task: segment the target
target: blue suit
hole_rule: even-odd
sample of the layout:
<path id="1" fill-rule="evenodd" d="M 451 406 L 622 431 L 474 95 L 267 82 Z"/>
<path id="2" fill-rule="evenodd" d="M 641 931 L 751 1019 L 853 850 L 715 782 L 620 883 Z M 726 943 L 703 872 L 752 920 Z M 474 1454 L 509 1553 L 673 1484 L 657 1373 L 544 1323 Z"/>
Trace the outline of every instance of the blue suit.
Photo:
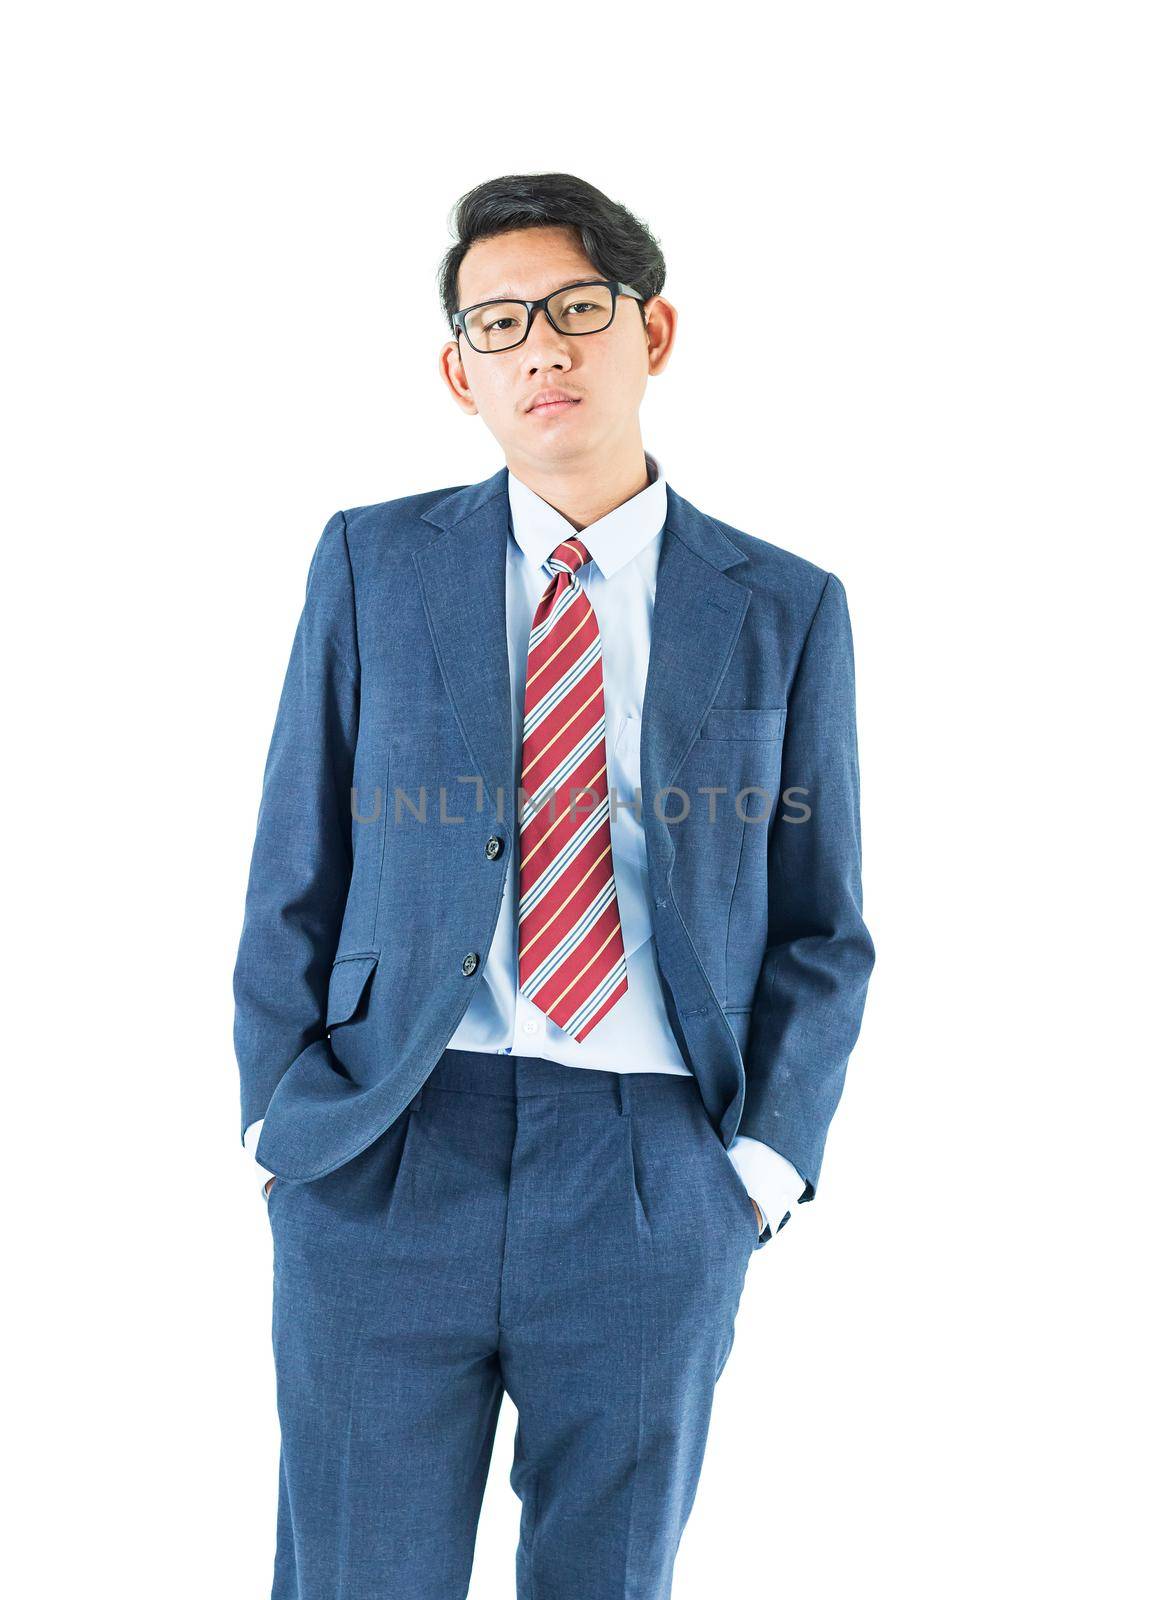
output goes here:
<path id="1" fill-rule="evenodd" d="M 605 1548 L 587 1593 L 606 1596 L 639 1562 L 647 1596 L 665 1593 L 703 1449 L 711 1384 L 725 1364 L 747 1253 L 763 1240 L 725 1149 L 739 1132 L 760 1139 L 794 1164 L 811 1200 L 861 1015 L 874 952 L 862 916 L 852 644 L 844 591 L 835 575 L 703 514 L 670 488 L 658 570 L 639 753 L 654 943 L 667 1018 L 693 1078 L 572 1071 L 545 1061 L 448 1050 L 492 941 L 514 841 L 517 767 L 504 621 L 509 475 L 504 467 L 484 482 L 335 513 L 314 556 L 267 762 L 234 986 L 243 1129 L 263 1117 L 256 1159 L 279 1175 L 269 1204 L 277 1253 L 277 1355 L 284 1452 L 275 1600 L 317 1600 L 351 1581 L 359 1594 L 443 1597 L 467 1591 L 468 1515 L 483 1485 L 474 1467 L 499 1388 L 517 1371 L 541 1440 L 571 1440 L 586 1395 L 619 1381 L 616 1447 L 638 1451 L 627 1417 L 649 1416 L 685 1442 L 679 1467 L 659 1449 L 631 1486 L 630 1505 L 649 1531 L 638 1556 L 636 1521 L 616 1525 L 590 1506 L 588 1527 L 541 1493 L 540 1482 L 561 1476 L 562 1454 L 519 1452 L 514 1478 L 526 1504 L 517 1582 L 537 1597 L 582 1594 L 567 1568 L 600 1528 Z M 405 1402 L 414 1416 L 460 1416 L 462 1372 L 472 1381 L 460 1451 L 473 1476 L 422 1504 L 429 1545 L 396 1548 L 386 1518 L 367 1530 L 353 1510 L 350 1476 L 376 1506 L 398 1464 L 346 1430 L 352 1382 L 361 1408 L 405 1440 L 402 1496 L 419 1450 L 378 1352 L 382 1337 L 414 1349 L 451 1323 L 457 1338 L 444 1371 L 406 1373 Z M 552 1171 L 572 1169 L 571 1193 L 531 1190 L 532 1113 L 546 1107 Z M 557 1375 L 556 1350 L 587 1319 L 585 1357 Z M 344 1442 L 330 1461 L 315 1439 L 318 1404 Z M 397 1286 L 420 1284 L 424 1326 L 400 1309 Z M 613 1461 L 614 1440 L 591 1430 L 582 1459 Z M 548 1272 L 558 1274 L 548 1326 L 532 1288 Z M 475 1319 L 459 1327 L 460 1295 L 475 1294 Z M 423 787 L 430 803 L 420 823 L 397 792 L 417 803 Z M 647 1347 L 646 1378 L 626 1356 Z M 681 1186 L 656 1179 L 671 1160 Z M 704 1246 L 694 1196 L 707 1208 Z M 311 1388 L 320 1361 L 328 1389 Z"/>
<path id="2" fill-rule="evenodd" d="M 517 777 L 503 621 L 508 469 L 478 484 L 335 513 L 316 548 L 268 758 L 234 984 L 243 1128 L 264 1117 L 257 1159 L 284 1177 L 316 1178 L 351 1158 L 386 1129 L 432 1068 L 472 997 L 472 977 L 495 925 L 509 852 L 488 856 L 488 838 L 509 842 Z M 861 913 L 859 815 L 851 636 L 843 587 L 833 574 L 702 514 L 669 487 L 642 732 L 641 769 L 648 861 L 668 1016 L 724 1143 L 740 1129 L 779 1149 L 816 1190 L 826 1136 L 859 1027 L 874 952 Z M 709 824 L 707 786 L 799 791 L 771 827 L 743 822 L 728 803 Z M 423 784 L 435 800 L 445 784 L 448 815 L 467 814 L 466 825 L 397 825 L 387 802 L 398 785 L 415 797 Z M 670 793 L 662 821 L 652 798 L 667 785 L 688 793 L 690 812 Z M 751 817 L 765 809 L 755 794 L 745 803 Z"/>

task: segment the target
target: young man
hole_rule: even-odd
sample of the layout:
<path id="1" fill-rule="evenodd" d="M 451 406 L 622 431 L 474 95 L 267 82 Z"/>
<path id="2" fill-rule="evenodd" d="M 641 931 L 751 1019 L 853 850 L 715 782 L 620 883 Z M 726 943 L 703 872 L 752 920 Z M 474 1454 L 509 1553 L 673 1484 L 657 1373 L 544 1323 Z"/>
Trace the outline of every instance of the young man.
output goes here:
<path id="1" fill-rule="evenodd" d="M 852 648 L 844 592 L 836 576 L 702 513 L 675 492 L 641 439 L 638 413 L 648 377 L 667 368 L 677 327 L 658 244 L 631 213 L 574 176 L 494 179 L 463 197 L 440 283 L 452 334 L 439 359 L 453 401 L 493 432 L 506 462 L 489 480 L 335 513 L 317 545 L 269 752 L 235 979 L 243 1132 L 259 1130 L 274 1250 L 274 1350 L 282 1441 L 274 1600 L 465 1600 L 498 1410 L 506 1388 L 518 1411 L 512 1483 L 523 1504 L 516 1584 L 521 1600 L 665 1598 L 702 1463 L 714 1387 L 729 1354 L 748 1260 L 814 1192 L 874 958 L 862 916 Z"/>

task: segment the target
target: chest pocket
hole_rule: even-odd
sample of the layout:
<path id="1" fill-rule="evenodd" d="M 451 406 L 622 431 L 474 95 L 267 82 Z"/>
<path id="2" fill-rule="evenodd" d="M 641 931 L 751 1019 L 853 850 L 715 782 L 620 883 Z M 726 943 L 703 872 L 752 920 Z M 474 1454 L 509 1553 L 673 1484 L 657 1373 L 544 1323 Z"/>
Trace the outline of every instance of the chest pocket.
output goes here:
<path id="1" fill-rule="evenodd" d="M 745 740 L 778 741 L 782 738 L 786 714 L 785 708 L 712 707 L 706 715 L 698 737 L 709 740 Z"/>

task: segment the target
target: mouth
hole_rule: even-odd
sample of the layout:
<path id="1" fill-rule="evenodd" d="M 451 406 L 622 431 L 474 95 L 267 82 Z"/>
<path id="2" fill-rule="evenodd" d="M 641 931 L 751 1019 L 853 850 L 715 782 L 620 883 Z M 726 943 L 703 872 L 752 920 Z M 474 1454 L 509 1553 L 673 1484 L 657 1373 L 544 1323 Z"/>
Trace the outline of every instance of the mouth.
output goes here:
<path id="1" fill-rule="evenodd" d="M 578 399 L 563 398 L 538 402 L 530 410 L 528 414 L 536 416 L 548 416 L 557 415 L 575 409 L 580 403 Z"/>

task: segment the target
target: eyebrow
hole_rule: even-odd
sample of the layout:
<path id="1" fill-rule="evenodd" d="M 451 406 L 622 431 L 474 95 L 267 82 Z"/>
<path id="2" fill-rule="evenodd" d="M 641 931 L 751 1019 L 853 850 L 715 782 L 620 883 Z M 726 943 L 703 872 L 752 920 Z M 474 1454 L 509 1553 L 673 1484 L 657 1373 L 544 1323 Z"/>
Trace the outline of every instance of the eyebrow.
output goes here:
<path id="1" fill-rule="evenodd" d="M 473 304 L 482 304 L 492 300 L 506 299 L 524 301 L 529 301 L 532 297 L 520 293 L 515 289 L 506 285 L 480 301 Z M 582 279 L 568 280 L 547 293 L 544 299 L 565 288 L 588 282 L 601 281 L 596 279 Z"/>

